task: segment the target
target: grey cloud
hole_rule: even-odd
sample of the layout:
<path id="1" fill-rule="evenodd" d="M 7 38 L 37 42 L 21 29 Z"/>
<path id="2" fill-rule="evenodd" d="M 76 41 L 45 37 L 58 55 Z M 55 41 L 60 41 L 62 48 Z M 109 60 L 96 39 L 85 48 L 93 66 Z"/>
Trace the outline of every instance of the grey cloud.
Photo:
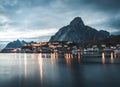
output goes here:
<path id="1" fill-rule="evenodd" d="M 120 10 L 119 7 L 120 9 L 120 0 L 103 0 L 97 1 L 99 0 L 90 0 L 92 1 L 88 0 L 85 0 L 83 1 L 87 3 L 89 1 L 90 4 L 96 5 L 96 8 L 98 5 L 98 7 L 103 9 L 104 10 Z"/>
<path id="2" fill-rule="evenodd" d="M 0 23 L 0 27 L 4 26 L 8 23 Z"/>
<path id="3" fill-rule="evenodd" d="M 119 30 L 120 28 L 120 17 L 116 17 L 116 15 L 120 15 L 120 1 L 118 0 L 78 0 L 0 0 L 0 14 L 7 16 L 11 21 L 11 23 L 8 23 L 8 25 L 15 29 L 18 29 L 18 31 L 22 30 L 23 31 L 39 29 L 44 29 L 55 28 L 59 29 L 59 28 L 68 24 L 74 17 L 78 16 L 82 17 L 85 22 L 87 22 L 84 24 L 91 24 L 88 26 L 95 26 L 96 29 L 100 28 L 108 30 L 105 28 L 108 27 Z M 105 19 L 103 20 L 99 20 L 101 21 L 96 23 L 97 18 L 98 19 Z M 2 28 L 1 26 L 4 26 L 4 24 L 1 24 L 1 25 L 0 28 Z M 9 29 L 9 28 L 10 27 L 6 28 Z M 44 37 L 47 38 L 49 37 Z"/>
<path id="4" fill-rule="evenodd" d="M 81 5 L 84 6 L 84 5 L 87 6 L 94 6 L 98 9 L 107 10 L 119 10 L 120 6 L 120 0 L 64 0 L 66 4 L 68 4 L 75 8 L 76 7 L 81 7 Z M 72 6 L 73 5 L 75 6 Z M 95 9 L 95 8 L 94 7 L 94 9 Z"/>
<path id="5" fill-rule="evenodd" d="M 114 28 L 120 30 L 120 18 L 118 19 L 112 19 L 108 21 L 110 22 L 108 22 L 110 27 L 114 29 Z"/>

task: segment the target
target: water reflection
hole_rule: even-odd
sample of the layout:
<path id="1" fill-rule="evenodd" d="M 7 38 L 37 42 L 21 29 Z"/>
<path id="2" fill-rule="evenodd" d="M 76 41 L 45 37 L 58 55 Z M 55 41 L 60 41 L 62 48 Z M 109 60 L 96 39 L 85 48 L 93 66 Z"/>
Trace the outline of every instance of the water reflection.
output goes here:
<path id="1" fill-rule="evenodd" d="M 27 75 L 27 57 L 25 52 L 24 57 L 24 67 L 25 79 L 26 81 Z"/>
<path id="2" fill-rule="evenodd" d="M 81 52 L 78 52 L 78 61 L 80 65 L 81 62 Z"/>
<path id="3" fill-rule="evenodd" d="M 43 63 L 41 56 L 41 54 L 38 54 L 38 60 L 39 68 L 40 72 L 39 70 L 40 74 L 40 80 L 42 86 L 43 78 L 43 65 L 42 61 Z"/>
<path id="4" fill-rule="evenodd" d="M 51 57 L 51 62 L 54 66 L 54 68 L 57 63 L 58 57 L 58 53 L 51 53 L 50 59 Z"/>
<path id="5" fill-rule="evenodd" d="M 113 64 L 115 61 L 114 61 L 116 57 L 114 53 L 115 52 L 106 53 L 105 55 L 105 52 L 102 52 L 102 63 L 105 64 L 106 62 L 109 63 Z M 109 61 L 110 59 L 110 63 Z M 116 62 L 118 62 L 117 60 Z M 105 56 L 106 56 L 106 57 L 105 58 Z"/>
<path id="6" fill-rule="evenodd" d="M 114 54 L 113 52 L 109 53 L 109 55 L 103 52 L 104 53 L 101 53 L 99 57 L 94 57 L 96 58 L 90 57 L 91 58 L 81 56 L 81 52 L 76 55 L 69 53 L 60 54 L 56 53 L 46 54 L 8 54 L 0 54 L 0 87 L 81 87 L 89 87 L 87 86 L 94 87 L 110 87 L 110 86 L 114 87 L 114 84 L 120 85 L 119 80 L 120 80 L 120 76 L 119 74 L 120 70 L 120 58 L 115 58 Z M 93 61 L 93 59 L 100 62 L 101 63 L 101 58 L 103 64 L 92 63 L 83 63 L 83 59 L 85 59 L 89 62 Z M 113 63 L 111 64 L 107 64 L 106 66 L 102 65 L 106 63 Z M 81 62 L 80 63 L 80 64 L 77 63 Z M 102 54 L 102 59 L 101 57 Z M 119 64 L 115 64 L 118 63 L 119 63 Z"/>
<path id="7" fill-rule="evenodd" d="M 112 51 L 110 55 L 111 55 L 111 62 L 113 65 L 114 61 L 114 56 Z"/>
<path id="8" fill-rule="evenodd" d="M 102 52 L 102 63 L 105 64 L 105 54 L 106 53 Z"/>
<path id="9" fill-rule="evenodd" d="M 114 58 L 118 57 L 117 56 L 117 55 L 114 51 Z"/>
<path id="10" fill-rule="evenodd" d="M 58 59 L 58 53 L 51 53 L 50 56 L 51 54 L 50 58 L 54 59 Z"/>
<path id="11" fill-rule="evenodd" d="M 35 54 L 31 54 L 31 57 L 34 61 L 35 57 Z"/>
<path id="12" fill-rule="evenodd" d="M 71 61 L 73 57 L 73 55 L 69 53 L 65 53 L 67 54 L 64 54 L 64 58 L 66 59 L 66 63 L 69 67 L 71 65 Z"/>

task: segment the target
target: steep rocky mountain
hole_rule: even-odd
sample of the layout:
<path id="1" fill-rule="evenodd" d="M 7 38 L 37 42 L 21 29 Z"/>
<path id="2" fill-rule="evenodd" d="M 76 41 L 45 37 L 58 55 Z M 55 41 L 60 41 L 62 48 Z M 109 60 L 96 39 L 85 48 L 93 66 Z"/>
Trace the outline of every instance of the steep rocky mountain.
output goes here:
<path id="1" fill-rule="evenodd" d="M 80 17 L 76 17 L 76 18 L 72 20 L 70 24 L 61 28 L 56 34 L 51 37 L 49 41 L 65 41 L 80 42 L 84 42 L 94 40 L 101 40 L 106 38 L 109 37 L 110 33 L 109 35 L 109 32 L 102 30 L 99 31 L 91 27 L 85 25 L 81 18 Z"/>

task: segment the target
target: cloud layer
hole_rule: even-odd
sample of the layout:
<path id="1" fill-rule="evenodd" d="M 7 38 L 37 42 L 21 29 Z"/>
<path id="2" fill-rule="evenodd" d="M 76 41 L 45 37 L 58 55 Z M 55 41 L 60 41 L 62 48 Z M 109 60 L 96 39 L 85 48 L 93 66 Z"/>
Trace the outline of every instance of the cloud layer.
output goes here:
<path id="1" fill-rule="evenodd" d="M 68 24 L 74 17 L 78 16 L 82 17 L 82 18 L 86 25 L 92 26 L 93 27 L 99 30 L 104 29 L 102 30 L 107 30 L 110 32 L 115 34 L 117 31 L 118 35 L 120 30 L 120 1 L 118 0 L 99 0 L 101 1 L 95 0 L 0 0 L 0 40 L 4 39 L 15 38 L 13 39 L 28 38 L 30 41 L 30 38 L 35 38 L 39 41 L 45 40 L 43 41 L 45 41 L 49 40 L 50 36 L 54 34 L 57 30 L 63 26 Z"/>

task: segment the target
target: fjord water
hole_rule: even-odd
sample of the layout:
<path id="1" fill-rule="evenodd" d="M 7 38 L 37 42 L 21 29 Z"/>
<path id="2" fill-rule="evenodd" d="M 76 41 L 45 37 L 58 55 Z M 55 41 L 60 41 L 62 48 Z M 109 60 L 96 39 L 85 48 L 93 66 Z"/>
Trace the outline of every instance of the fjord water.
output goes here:
<path id="1" fill-rule="evenodd" d="M 120 62 L 119 58 L 115 58 L 111 57 L 105 58 L 103 53 L 100 59 L 96 57 L 94 59 L 93 57 L 87 58 L 89 57 L 84 57 L 84 58 L 77 56 L 77 57 L 70 54 L 66 54 L 63 56 L 58 56 L 58 54 L 30 54 L 22 53 L 24 54 L 18 53 L 12 53 L 10 54 L 0 54 L 0 87 L 115 87 L 120 85 Z M 89 63 L 90 58 L 91 60 Z"/>

